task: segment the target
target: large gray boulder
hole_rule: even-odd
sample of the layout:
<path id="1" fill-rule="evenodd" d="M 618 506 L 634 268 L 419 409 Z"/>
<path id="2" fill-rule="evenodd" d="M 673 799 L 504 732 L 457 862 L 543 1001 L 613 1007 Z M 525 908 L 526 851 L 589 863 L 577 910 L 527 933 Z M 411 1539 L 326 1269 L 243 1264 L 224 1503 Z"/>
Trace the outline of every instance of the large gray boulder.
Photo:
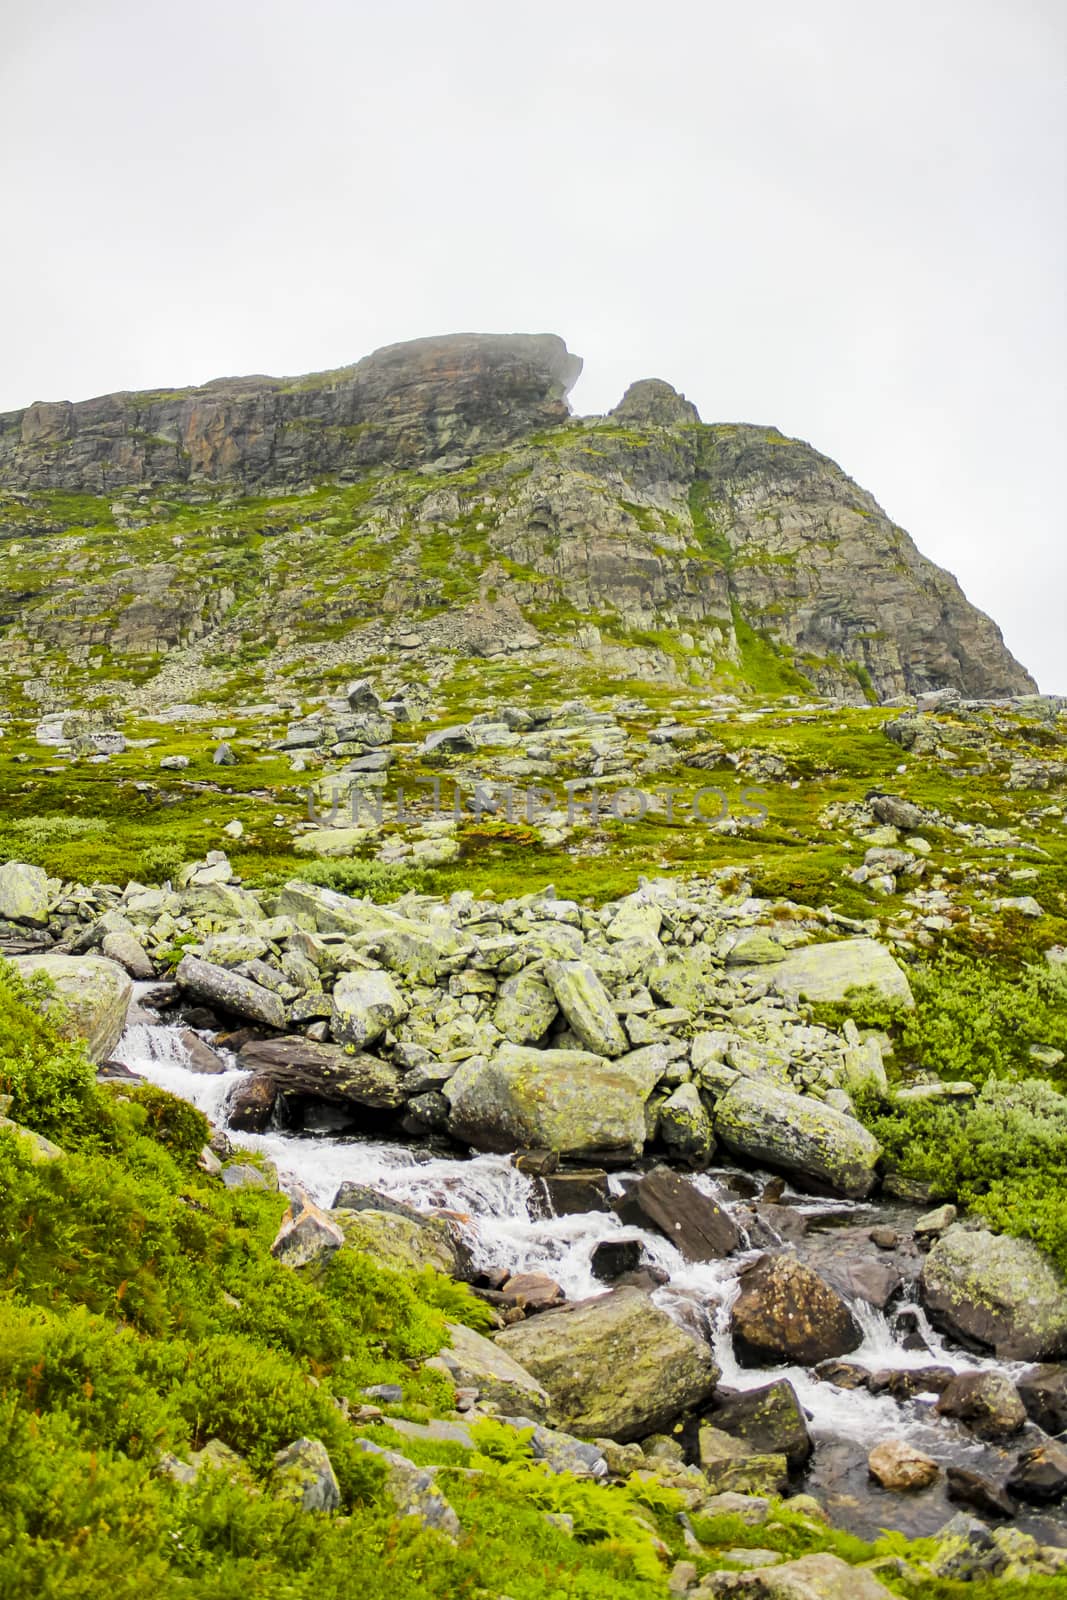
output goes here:
<path id="1" fill-rule="evenodd" d="M 332 996 L 331 1031 L 335 1040 L 362 1049 L 376 1042 L 407 1013 L 407 1005 L 395 983 L 388 973 L 380 970 L 358 969 L 341 974 L 336 981 Z"/>
<path id="2" fill-rule="evenodd" d="M 283 1030 L 286 1024 L 285 1006 L 279 996 L 263 986 L 228 970 L 187 954 L 179 964 L 175 975 L 180 988 L 218 1009 L 277 1030 Z"/>
<path id="3" fill-rule="evenodd" d="M 625 1054 L 629 1048 L 629 1042 L 603 983 L 588 962 L 578 960 L 546 962 L 545 977 L 573 1032 L 585 1047 L 599 1055 L 612 1058 Z"/>
<path id="4" fill-rule="evenodd" d="M 792 998 L 806 997 L 813 1002 L 842 1001 L 851 987 L 874 987 L 888 1000 L 897 1000 L 910 1007 L 915 1004 L 907 977 L 888 950 L 874 939 L 860 938 L 807 946 L 790 952 L 784 961 L 762 971 L 769 974 L 772 985 L 779 994 Z"/>
<path id="5" fill-rule="evenodd" d="M 955 1225 L 934 1244 L 924 1262 L 920 1282 L 922 1301 L 933 1323 L 968 1345 L 993 1348 L 999 1358 L 1011 1360 L 1045 1360 L 1067 1354 L 1067 1284 L 1050 1259 L 1030 1241 Z"/>
<path id="6" fill-rule="evenodd" d="M 669 1426 L 678 1415 L 708 1399 L 720 1377 L 709 1346 L 673 1321 L 640 1290 L 626 1286 L 601 1297 L 546 1312 L 501 1331 L 494 1341 L 537 1379 L 549 1393 L 549 1424 L 580 1434 L 628 1442 Z"/>
<path id="7" fill-rule="evenodd" d="M 864 1198 L 872 1191 L 880 1148 L 876 1140 L 856 1119 L 811 1097 L 800 1095 L 762 1079 L 738 1078 L 716 1104 L 715 1133 L 731 1149 L 756 1161 L 763 1161 L 852 1199 Z"/>
<path id="8" fill-rule="evenodd" d="M 23 923 L 36 927 L 47 926 L 50 898 L 47 874 L 40 867 L 9 860 L 0 867 L 0 920 Z"/>
<path id="9" fill-rule="evenodd" d="M 84 1040 L 92 1061 L 100 1063 L 110 1056 L 122 1033 L 133 990 L 133 984 L 127 972 L 115 962 L 100 956 L 74 956 L 46 953 L 15 958 L 13 964 L 24 978 L 41 975 L 49 980 L 64 1017 L 62 1028 L 68 1037 Z"/>
<path id="10" fill-rule="evenodd" d="M 572 1157 L 607 1153 L 638 1156 L 645 1140 L 645 1103 L 663 1068 L 660 1059 L 640 1050 L 611 1062 L 592 1052 L 535 1049 L 506 1044 L 487 1061 L 479 1056 L 464 1062 L 442 1087 L 451 1107 L 449 1129 L 455 1137 L 483 1150 L 508 1151 L 518 1148 L 548 1148 Z"/>

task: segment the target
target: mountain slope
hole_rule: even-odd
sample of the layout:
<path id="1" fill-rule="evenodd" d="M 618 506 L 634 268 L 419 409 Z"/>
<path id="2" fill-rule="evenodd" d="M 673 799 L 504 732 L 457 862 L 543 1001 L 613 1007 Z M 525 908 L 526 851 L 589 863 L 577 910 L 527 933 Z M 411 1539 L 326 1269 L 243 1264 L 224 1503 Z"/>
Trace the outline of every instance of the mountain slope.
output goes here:
<path id="1" fill-rule="evenodd" d="M 93 694 L 154 700 L 242 687 L 269 691 L 279 676 L 383 657 L 415 664 L 423 677 L 439 683 L 464 659 L 512 653 L 580 675 L 735 690 L 817 690 L 859 701 L 948 686 L 978 698 L 1032 692 L 1035 683 L 1005 648 L 999 631 L 834 462 L 772 428 L 701 424 L 695 407 L 660 380 L 635 383 L 609 417 L 571 418 L 564 399 L 581 366 L 555 336 L 455 336 L 390 347 L 353 366 L 299 380 L 225 379 L 196 390 L 110 396 L 78 404 L 38 404 L 0 418 L 0 618 L 9 691 L 46 708 Z"/>

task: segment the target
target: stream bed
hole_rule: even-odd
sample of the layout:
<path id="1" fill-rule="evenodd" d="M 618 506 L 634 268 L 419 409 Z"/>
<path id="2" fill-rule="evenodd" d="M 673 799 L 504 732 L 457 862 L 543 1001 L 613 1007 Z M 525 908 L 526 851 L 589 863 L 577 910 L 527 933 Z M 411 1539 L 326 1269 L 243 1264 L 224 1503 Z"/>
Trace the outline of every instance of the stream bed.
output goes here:
<path id="1" fill-rule="evenodd" d="M 625 1224 L 614 1212 L 594 1211 L 554 1216 L 545 1206 L 543 1186 L 502 1155 L 464 1155 L 425 1145 L 323 1132 L 234 1133 L 234 1144 L 260 1152 L 275 1163 L 283 1190 L 304 1189 L 313 1201 L 328 1209 L 343 1182 L 362 1184 L 424 1212 L 457 1213 L 474 1269 L 547 1273 L 572 1301 L 607 1292 L 608 1286 L 594 1277 L 590 1263 L 595 1246 L 604 1240 L 639 1240 L 644 1259 L 668 1275 L 653 1297 L 670 1315 L 709 1336 L 725 1387 L 741 1390 L 788 1378 L 808 1415 L 815 1453 L 798 1486 L 820 1498 L 835 1524 L 868 1538 L 889 1527 L 913 1536 L 932 1534 L 960 1508 L 946 1499 L 944 1478 L 920 1493 L 890 1493 L 869 1479 L 866 1462 L 869 1449 L 886 1438 L 902 1438 L 944 1466 L 964 1467 L 1001 1483 L 1018 1453 L 1039 1437 L 1032 1425 L 1002 1448 L 979 1441 L 963 1427 L 935 1414 L 933 1393 L 900 1403 L 887 1394 L 839 1387 L 800 1367 L 744 1368 L 735 1359 L 729 1334 L 729 1309 L 738 1287 L 738 1268 L 760 1251 L 753 1250 L 716 1262 L 688 1262 L 662 1233 Z M 976 1356 L 942 1339 L 906 1288 L 885 1312 L 859 1296 L 848 1297 L 865 1338 L 848 1359 L 874 1371 L 946 1366 L 961 1371 L 987 1366 L 1018 1376 L 1024 1366 Z M 113 1057 L 128 1069 L 196 1105 L 218 1129 L 226 1130 L 229 1095 L 246 1074 L 234 1068 L 214 1074 L 191 1071 L 178 1026 L 137 1022 L 128 1026 Z M 886 1223 L 906 1237 L 918 1212 L 894 1202 L 853 1203 L 795 1195 L 791 1209 L 804 1213 L 809 1230 L 796 1241 L 797 1255 L 821 1271 L 827 1257 L 849 1250 L 849 1237 Z M 737 1191 L 753 1190 L 773 1175 L 724 1165 L 693 1176 L 697 1185 L 746 1224 Z M 1014 1525 L 1046 1544 L 1067 1545 L 1067 1506 L 1047 1511 L 1022 1511 Z M 610 1176 L 611 1191 L 621 1194 L 633 1175 L 621 1170 Z"/>

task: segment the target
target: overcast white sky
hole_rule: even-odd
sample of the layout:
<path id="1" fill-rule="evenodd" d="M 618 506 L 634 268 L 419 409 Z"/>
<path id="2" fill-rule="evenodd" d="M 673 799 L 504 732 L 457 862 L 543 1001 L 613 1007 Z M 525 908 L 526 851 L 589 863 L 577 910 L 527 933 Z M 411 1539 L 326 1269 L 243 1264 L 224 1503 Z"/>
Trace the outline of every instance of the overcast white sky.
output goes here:
<path id="1" fill-rule="evenodd" d="M 573 397 L 577 411 L 606 410 L 635 377 L 664 376 L 696 401 L 705 420 L 772 422 L 837 458 L 1002 627 L 1009 645 L 1048 691 L 1067 692 L 1067 543 L 1064 539 L 1066 9 L 1061 0 L 803 0 L 729 0 L 545 0 L 524 7 L 480 0 L 187 0 L 166 8 L 139 0 L 8 0 L 0 75 L 0 164 L 6 241 L 0 253 L 1 407 L 250 372 L 296 373 L 343 364 L 393 340 L 459 330 L 559 332 L 587 364 Z"/>

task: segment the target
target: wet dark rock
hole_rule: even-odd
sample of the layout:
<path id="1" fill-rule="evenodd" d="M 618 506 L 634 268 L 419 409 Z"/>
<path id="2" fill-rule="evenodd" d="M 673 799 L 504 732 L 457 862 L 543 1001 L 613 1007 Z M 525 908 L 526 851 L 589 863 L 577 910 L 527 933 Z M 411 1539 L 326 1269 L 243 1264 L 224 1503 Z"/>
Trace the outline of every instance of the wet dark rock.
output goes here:
<path id="1" fill-rule="evenodd" d="M 215 1050 L 190 1029 L 186 1028 L 180 1031 L 179 1037 L 187 1056 L 186 1067 L 191 1071 L 207 1074 L 219 1074 L 227 1070 L 227 1064 Z"/>
<path id="2" fill-rule="evenodd" d="M 1038 1504 L 1052 1504 L 1067 1498 L 1067 1448 L 1054 1439 L 1047 1439 L 1019 1457 L 1006 1482 L 1006 1488 L 1019 1499 Z"/>
<path id="3" fill-rule="evenodd" d="M 1031 1367 L 1015 1382 L 1019 1395 L 1031 1419 L 1048 1434 L 1055 1435 L 1067 1431 L 1067 1366 L 1048 1364 Z"/>
<path id="4" fill-rule="evenodd" d="M 755 1366 L 792 1362 L 813 1366 L 821 1361 L 848 1354 L 862 1343 L 862 1331 L 841 1295 L 813 1271 L 790 1255 L 763 1256 L 742 1275 L 741 1290 L 731 1310 L 731 1330 L 735 1354 L 742 1365 Z"/>
<path id="5" fill-rule="evenodd" d="M 325 1100 L 380 1109 L 392 1109 L 404 1104 L 403 1079 L 397 1068 L 365 1052 L 351 1053 L 338 1044 L 317 1044 L 301 1036 L 252 1042 L 240 1052 L 240 1066 L 271 1077 L 281 1091 L 307 1095 Z"/>
<path id="6" fill-rule="evenodd" d="M 1010 1496 L 990 1479 L 968 1469 L 951 1466 L 946 1469 L 946 1492 L 950 1501 L 971 1507 L 985 1517 L 1000 1519 L 1010 1519 L 1015 1516 L 1016 1508 Z"/>
<path id="7" fill-rule="evenodd" d="M 989 1440 L 1001 1440 L 1018 1432 L 1026 1424 L 1026 1412 L 1015 1386 L 1006 1374 L 993 1371 L 972 1371 L 958 1374 L 943 1388 L 937 1404 L 938 1413 L 962 1421 L 979 1437 Z"/>
<path id="8" fill-rule="evenodd" d="M 542 1178 L 544 1192 L 554 1214 L 560 1216 L 610 1210 L 607 1173 L 599 1168 L 556 1172 Z"/>
<path id="9" fill-rule="evenodd" d="M 893 1263 L 869 1257 L 845 1264 L 838 1264 L 826 1269 L 826 1277 L 840 1292 L 852 1299 L 860 1299 L 883 1311 L 900 1289 L 904 1281 L 903 1275 L 898 1266 Z"/>
<path id="10" fill-rule="evenodd" d="M 887 1393 L 897 1401 L 906 1401 L 925 1394 L 935 1394 L 940 1396 L 957 1375 L 950 1367 L 933 1365 L 928 1367 L 896 1369 L 881 1369 L 871 1374 L 869 1387 L 873 1393 Z"/>
<path id="11" fill-rule="evenodd" d="M 243 1079 L 230 1094 L 227 1110 L 228 1126 L 239 1132 L 262 1132 L 269 1126 L 277 1097 L 277 1087 L 273 1079 L 264 1074 L 256 1074 Z"/>
<path id="12" fill-rule="evenodd" d="M 591 1259 L 591 1269 L 594 1277 L 603 1282 L 611 1282 L 635 1271 L 640 1265 L 642 1250 L 641 1241 L 607 1239 L 599 1242 L 594 1248 Z"/>
<path id="13" fill-rule="evenodd" d="M 781 1379 L 771 1384 L 750 1390 L 736 1391 L 721 1389 L 715 1394 L 716 1405 L 707 1420 L 723 1432 L 744 1439 L 756 1452 L 785 1455 L 791 1467 L 799 1468 L 808 1460 L 814 1447 L 808 1428 L 805 1414 L 793 1385 L 787 1380 Z"/>
<path id="14" fill-rule="evenodd" d="M 559 1153 L 552 1150 L 530 1150 L 517 1153 L 513 1159 L 516 1169 L 531 1177 L 543 1177 L 556 1172 L 559 1165 Z"/>
<path id="15" fill-rule="evenodd" d="M 869 1370 L 857 1363 L 835 1358 L 819 1362 L 814 1369 L 815 1376 L 821 1381 L 827 1382 L 843 1389 L 869 1388 L 872 1375 Z"/>
<path id="16" fill-rule="evenodd" d="M 635 1198 L 641 1211 L 680 1251 L 688 1260 L 703 1261 L 722 1259 L 741 1245 L 741 1234 L 729 1214 L 712 1199 L 700 1191 L 692 1181 L 664 1166 L 659 1166 L 641 1178 L 636 1187 Z"/>
<path id="17" fill-rule="evenodd" d="M 895 1249 L 899 1241 L 899 1236 L 894 1228 L 879 1226 L 870 1230 L 868 1236 L 878 1249 L 888 1251 Z"/>

